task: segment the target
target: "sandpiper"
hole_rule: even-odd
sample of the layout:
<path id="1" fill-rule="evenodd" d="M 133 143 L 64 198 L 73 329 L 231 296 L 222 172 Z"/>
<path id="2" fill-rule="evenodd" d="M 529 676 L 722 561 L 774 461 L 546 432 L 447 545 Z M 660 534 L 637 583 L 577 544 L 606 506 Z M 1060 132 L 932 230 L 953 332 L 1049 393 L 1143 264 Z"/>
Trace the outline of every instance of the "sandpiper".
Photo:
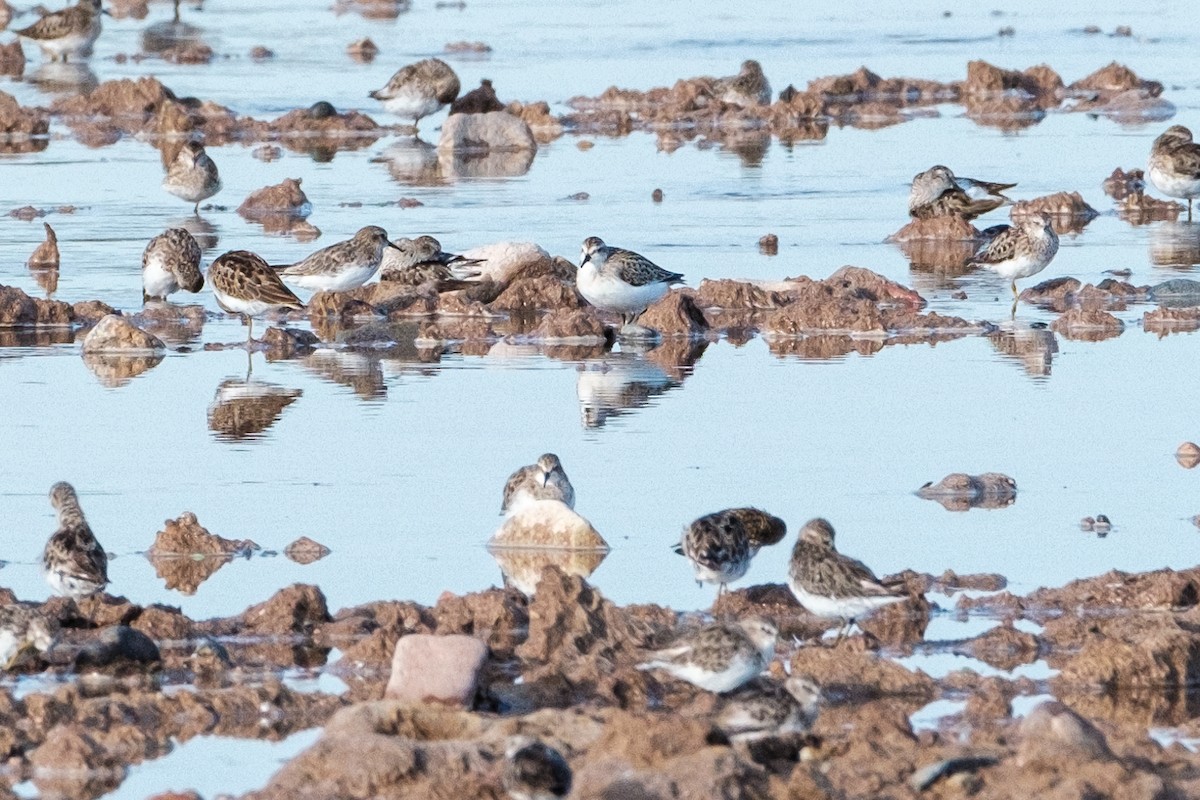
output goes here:
<path id="1" fill-rule="evenodd" d="M 738 517 L 724 510 L 699 517 L 689 525 L 675 549 L 676 553 L 687 557 L 693 566 L 697 583 L 718 583 L 718 596 L 726 590 L 727 584 L 741 578 L 747 572 L 753 554 L 746 530 Z"/>
<path id="2" fill-rule="evenodd" d="M 27 260 L 27 266 L 37 282 L 46 292 L 48 298 L 52 296 L 56 290 L 59 276 L 60 256 L 56 233 L 48 223 L 43 223 L 46 237 L 44 241 L 40 243 Z"/>
<path id="3" fill-rule="evenodd" d="M 527 736 L 517 736 L 511 740 L 506 751 L 502 782 L 511 800 L 558 800 L 569 794 L 572 783 L 572 772 L 564 757 L 553 747 Z"/>
<path id="4" fill-rule="evenodd" d="M 792 592 L 803 607 L 816 616 L 841 620 L 843 624 L 838 638 L 839 642 L 857 618 L 886 605 L 904 600 L 908 597 L 902 591 L 883 585 L 866 565 L 837 551 L 834 544 L 834 529 L 826 519 L 818 518 L 808 521 L 800 532 L 790 560 L 788 584 Z"/>
<path id="5" fill-rule="evenodd" d="M 56 593 L 78 600 L 100 591 L 108 584 L 107 571 L 107 555 L 95 538 L 82 512 L 75 489 L 67 482 L 58 482 L 50 490 L 50 502 L 57 513 L 59 528 L 50 536 L 43 553 L 43 572 L 46 580 Z"/>
<path id="6" fill-rule="evenodd" d="M 252 317 L 272 310 L 281 309 L 303 310 L 304 306 L 296 295 L 287 288 L 273 269 L 260 256 L 248 251 L 236 250 L 226 252 L 213 261 L 209 268 L 208 279 L 219 306 L 227 312 L 241 315 L 246 320 L 248 328 L 247 347 L 252 339 Z"/>
<path id="7" fill-rule="evenodd" d="M 48 13 L 32 25 L 14 32 L 19 36 L 31 39 L 53 61 L 61 59 L 65 63 L 69 56 L 87 56 L 91 54 L 93 44 L 101 33 L 101 0 L 78 0 L 77 4 L 62 10 Z"/>
<path id="8" fill-rule="evenodd" d="M 1192 201 L 1200 195 L 1200 145 L 1194 144 L 1192 132 L 1185 126 L 1175 124 L 1157 138 L 1152 145 L 1147 175 L 1152 183 L 1161 191 L 1170 196 L 1188 200 L 1188 219 L 1192 216 Z"/>
<path id="9" fill-rule="evenodd" d="M 916 219 L 924 219 L 941 216 L 959 216 L 968 221 L 1011 202 L 1002 192 L 1017 185 L 974 180 L 970 178 L 957 178 L 949 168 L 942 165 L 936 165 L 914 176 L 909 195 L 909 214 Z"/>
<path id="10" fill-rule="evenodd" d="M 379 269 L 386 249 L 398 247 L 388 239 L 388 234 L 383 228 L 371 225 L 359 229 L 352 238 L 323 248 L 294 264 L 275 268 L 282 278 L 303 288 L 315 291 L 345 291 L 359 287 L 366 283 Z"/>
<path id="11" fill-rule="evenodd" d="M 529 500 L 560 500 L 570 508 L 574 508 L 575 495 L 573 487 L 557 455 L 550 453 L 545 453 L 539 457 L 535 464 L 523 466 L 512 473 L 507 480 L 504 487 L 501 512 L 507 513 Z"/>
<path id="12" fill-rule="evenodd" d="M 1015 313 L 1017 298 L 1016 280 L 1034 275 L 1042 271 L 1054 257 L 1059 247 L 1059 238 L 1052 226 L 1052 218 L 1044 212 L 1036 212 L 1023 217 L 1012 226 L 995 226 L 990 239 L 978 249 L 968 267 L 983 267 L 993 271 L 1010 281 L 1013 294 L 1013 312 Z"/>
<path id="13" fill-rule="evenodd" d="M 163 188 L 170 193 L 188 202 L 194 202 L 194 213 L 198 213 L 199 203 L 217 193 L 222 185 L 215 162 L 209 157 L 201 143 L 190 139 L 180 150 L 171 164 L 162 183 Z"/>
<path id="14" fill-rule="evenodd" d="M 815 722 L 819 712 L 819 704 L 822 698 L 819 687 L 809 679 L 794 674 L 781 684 L 763 679 L 747 685 L 738 692 L 726 698 L 716 716 L 715 725 L 733 742 L 748 742 L 771 737 L 807 733 Z"/>
<path id="15" fill-rule="evenodd" d="M 429 58 L 408 65 L 397 71 L 381 89 L 370 92 L 369 97 L 383 102 L 386 110 L 401 117 L 413 119 L 414 129 L 421 118 L 434 113 L 457 98 L 461 87 L 458 77 L 449 65 L 437 58 Z"/>
<path id="16" fill-rule="evenodd" d="M 14 604 L 0 607 L 0 662 L 5 670 L 11 669 L 25 652 L 32 649 L 44 654 L 52 645 L 55 639 L 57 624 L 34 608 Z"/>
<path id="17" fill-rule="evenodd" d="M 450 291 L 467 287 L 479 276 L 480 272 L 471 268 L 483 262 L 479 259 L 470 259 L 458 254 L 444 252 L 438 239 L 424 234 L 414 239 L 402 238 L 395 241 L 395 249 L 386 251 L 381 265 L 380 280 L 397 282 L 403 285 L 416 286 L 433 283 L 439 291 Z"/>
<path id="18" fill-rule="evenodd" d="M 770 85 L 759 63 L 755 60 L 746 60 L 742 64 L 738 75 L 718 79 L 714 86 L 714 95 L 723 102 L 741 107 L 746 107 L 770 104 L 772 95 Z"/>
<path id="19" fill-rule="evenodd" d="M 181 289 L 194 293 L 199 292 L 205 281 L 200 269 L 201 248 L 191 233 L 182 228 L 171 228 L 151 239 L 143 253 L 142 260 L 143 302 L 150 299 L 164 299 L 170 294 Z"/>
<path id="20" fill-rule="evenodd" d="M 762 672 L 773 658 L 778 629 L 772 621 L 761 617 L 751 617 L 735 623 L 713 623 L 680 638 L 672 646 L 652 653 L 651 660 L 637 666 L 641 670 L 661 669 L 676 677 L 713 693 L 725 693 L 738 688 Z"/>
<path id="21" fill-rule="evenodd" d="M 598 236 L 586 238 L 583 244 L 577 282 L 578 292 L 590 303 L 600 309 L 621 313 L 624 330 L 633 330 L 637 319 L 650 305 L 665 296 L 671 284 L 682 282 L 684 275 L 665 270 L 633 251 L 607 246 Z"/>
<path id="22" fill-rule="evenodd" d="M 751 554 L 755 555 L 760 548 L 776 544 L 786 536 L 787 529 L 785 521 L 756 507 L 741 507 L 728 509 L 723 512 L 737 518 L 745 529 L 751 549 Z"/>

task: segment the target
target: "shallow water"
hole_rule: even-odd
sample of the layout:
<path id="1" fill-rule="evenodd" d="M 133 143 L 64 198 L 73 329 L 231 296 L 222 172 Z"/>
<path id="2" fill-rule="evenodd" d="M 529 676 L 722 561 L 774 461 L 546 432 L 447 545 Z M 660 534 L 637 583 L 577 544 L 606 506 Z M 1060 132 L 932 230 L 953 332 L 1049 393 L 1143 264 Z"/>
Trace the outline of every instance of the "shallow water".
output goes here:
<path id="1" fill-rule="evenodd" d="M 691 518 L 729 504 L 759 504 L 797 527 L 815 514 L 834 521 L 841 547 L 883 572 L 1002 572 L 1016 593 L 1114 569 L 1140 570 L 1195 563 L 1195 481 L 1171 456 L 1179 442 L 1195 438 L 1195 333 L 1158 337 L 1140 330 L 1142 305 L 1117 313 L 1128 326 L 1119 338 L 1091 344 L 1028 329 L 1053 317 L 1023 304 L 1015 321 L 1026 357 L 1008 355 L 984 336 L 825 358 L 775 355 L 764 341 L 710 343 L 693 366 L 626 351 L 585 363 L 550 359 L 535 348 L 498 344 L 483 355 L 447 354 L 434 364 L 404 354 L 325 351 L 306 359 L 269 363 L 254 355 L 252 389 L 290 396 L 274 424 L 254 439 L 224 439 L 210 428 L 213 399 L 245 391 L 246 353 L 202 347 L 245 337 L 238 320 L 213 317 L 199 338 L 123 385 L 105 386 L 69 343 L 0 348 L 0 405 L 5 415 L 0 477 L 0 582 L 30 600 L 47 596 L 36 562 L 53 522 L 45 492 L 57 479 L 73 481 L 100 541 L 119 556 L 109 567 L 114 591 L 141 603 L 168 602 L 197 618 L 235 613 L 295 581 L 320 584 L 332 609 L 385 597 L 431 602 L 443 591 L 468 592 L 499 584 L 500 570 L 482 546 L 499 521 L 500 490 L 509 471 L 548 450 L 559 454 L 577 490 L 578 506 L 614 547 L 592 579 L 611 599 L 706 608 L 713 596 L 668 549 Z M 937 312 L 1002 323 L 1008 315 L 1007 287 L 983 275 L 944 280 L 911 271 L 902 251 L 882 240 L 904 223 L 908 179 L 932 163 L 948 163 L 961 175 L 1020 182 L 1016 199 L 1075 189 L 1103 214 L 1063 247 L 1046 272 L 1098 283 L 1108 269 L 1132 269 L 1131 283 L 1149 284 L 1191 273 L 1199 227 L 1164 223 L 1134 227 L 1116 217 L 1099 184 L 1116 167 L 1141 167 L 1162 122 L 1132 126 L 1060 112 L 1017 134 L 977 125 L 948 104 L 933 115 L 877 131 L 833 127 L 822 141 L 731 150 L 687 144 L 668 154 L 649 136 L 562 138 L 541 149 L 527 172 L 505 179 L 403 183 L 413 152 L 406 139 L 390 137 L 323 163 L 285 149 L 280 161 L 261 163 L 241 144 L 211 149 L 225 184 L 199 222 L 162 190 L 158 151 L 129 137 L 103 149 L 82 145 L 57 121 L 48 147 L 40 153 L 0 156 L 0 213 L 24 205 L 78 208 L 45 218 L 58 230 L 63 264 L 57 297 L 138 308 L 140 252 L 151 235 L 187 219 L 215 239 L 205 258 L 239 247 L 285 263 L 374 222 L 397 235 L 435 234 L 453 251 L 500 239 L 529 239 L 573 260 L 587 234 L 636 249 L 697 284 L 702 278 L 824 276 L 850 262 L 918 288 Z M 487 58 L 447 56 L 469 88 L 489 76 L 503 99 L 563 101 L 616 85 L 643 89 L 695 74 L 731 74 L 744 57 L 759 58 L 776 89 L 866 65 L 881 74 L 950 80 L 963 77 L 970 57 L 1014 68 L 1049 62 L 1069 83 L 1115 59 L 1164 84 L 1178 122 L 1196 127 L 1200 98 L 1184 6 L 1113 3 L 1023 4 L 1001 15 L 968 5 L 943 18 L 944 2 L 880 10 L 874 2 L 801 9 L 759 0 L 745 4 L 515 3 L 437 10 L 426 0 L 389 22 L 333 12 L 326 2 L 235 4 L 216 0 L 185 14 L 219 55 L 207 67 L 113 60 L 117 53 L 137 53 L 141 29 L 170 15 L 157 3 L 146 20 L 109 20 L 89 65 L 99 80 L 154 74 L 173 89 L 264 118 L 322 99 L 393 122 L 365 97 L 399 66 L 458 40 L 484 40 L 495 49 Z M 213 532 L 278 551 L 302 534 L 332 547 L 333 555 L 307 567 L 280 556 L 233 560 L 189 596 L 167 589 L 143 556 L 163 520 L 189 509 Z M 233 212 L 250 190 L 300 176 L 322 235 L 314 244 L 268 234 Z M 956 472 L 1002 471 L 1017 479 L 1019 499 L 1006 509 L 953 513 L 911 494 L 922 483 Z M 0 281 L 41 295 L 23 262 L 43 235 L 41 225 L 0 215 Z M 784 579 L 787 542 L 761 553 L 741 585 Z M 0 87 L 25 104 L 49 104 L 53 96 L 31 82 L 0 78 Z M 383 51 L 372 65 L 354 64 L 343 47 L 368 34 Z M 1117 527 L 1103 540 L 1077 530 L 1081 516 L 1107 513 Z M 1133 26 L 1132 38 L 1083 35 L 1087 24 Z M 780 236 L 779 256 L 761 256 L 755 242 L 767 231 Z M 273 48 L 277 58 L 256 64 L 247 55 L 255 44 Z M 435 144 L 440 115 L 423 122 L 422 135 Z M 1167 251 L 1182 248 L 1184 266 L 1160 266 Z M 421 201 L 418 208 L 384 207 L 403 196 Z M 31 76 L 41 58 L 27 47 Z M 218 311 L 208 291 L 196 301 Z"/>

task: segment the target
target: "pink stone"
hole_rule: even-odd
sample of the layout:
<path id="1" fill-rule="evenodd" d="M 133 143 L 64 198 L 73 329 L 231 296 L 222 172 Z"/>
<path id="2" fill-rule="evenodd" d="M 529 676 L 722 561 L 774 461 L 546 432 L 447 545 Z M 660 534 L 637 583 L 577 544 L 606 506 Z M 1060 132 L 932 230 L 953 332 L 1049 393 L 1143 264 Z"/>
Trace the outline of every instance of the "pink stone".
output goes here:
<path id="1" fill-rule="evenodd" d="M 385 693 L 385 698 L 411 702 L 433 702 L 469 708 L 472 704 L 478 675 L 488 653 L 486 644 L 475 637 L 457 634 L 448 635 L 412 634 L 400 638 L 395 647 L 390 678 Z"/>

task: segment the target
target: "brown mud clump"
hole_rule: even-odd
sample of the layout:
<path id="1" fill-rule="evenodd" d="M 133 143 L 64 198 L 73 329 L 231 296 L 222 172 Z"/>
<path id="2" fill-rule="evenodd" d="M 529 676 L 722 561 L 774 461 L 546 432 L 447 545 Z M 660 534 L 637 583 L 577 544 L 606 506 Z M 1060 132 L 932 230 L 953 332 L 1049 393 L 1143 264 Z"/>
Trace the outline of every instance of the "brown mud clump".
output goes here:
<path id="1" fill-rule="evenodd" d="M 1038 213 L 1045 213 L 1051 216 L 1054 229 L 1058 234 L 1075 233 L 1082 231 L 1085 226 L 1100 214 L 1086 202 L 1078 192 L 1060 192 L 1030 200 L 1019 200 L 1011 209 L 1011 217 L 1015 220 Z"/>
<path id="2" fill-rule="evenodd" d="M 19 288 L 0 285 L 0 326 L 68 326 L 74 318 L 72 307 L 66 303 L 54 300 L 42 300 L 31 297 Z"/>
<path id="3" fill-rule="evenodd" d="M 177 519 L 165 521 L 164 529 L 157 533 L 154 543 L 146 552 L 146 557 L 151 561 L 159 578 L 163 579 L 167 588 L 177 590 L 186 595 L 194 594 L 200 585 L 235 556 L 247 556 L 260 547 L 250 540 L 230 540 L 211 533 L 200 525 L 192 512 L 186 512 Z"/>
<path id="4" fill-rule="evenodd" d="M 291 543 L 284 550 L 284 555 L 294 562 L 304 565 L 313 563 L 331 554 L 331 549 L 306 536 L 302 536 Z"/>
<path id="5" fill-rule="evenodd" d="M 15 40 L 7 44 L 0 45 L 0 75 L 6 75 L 18 78 L 22 76 L 26 64 L 26 60 L 19 40 Z"/>
<path id="6" fill-rule="evenodd" d="M 49 117 L 44 109 L 24 107 L 20 105 L 12 95 L 0 91 L 0 152 L 23 152 L 34 143 L 27 141 L 33 137 L 43 137 L 48 135 Z"/>
<path id="7" fill-rule="evenodd" d="M 1124 323 L 1112 314 L 1099 308 L 1085 308 L 1075 307 L 1068 310 L 1052 322 L 1050 328 L 1066 338 L 1079 341 L 1098 342 L 1118 336 L 1124 331 Z"/>
<path id="8" fill-rule="evenodd" d="M 1007 507 L 1015 502 L 1017 491 L 1015 480 L 1001 473 L 986 473 L 979 475 L 970 475 L 963 473 L 953 473 L 945 477 L 935 484 L 931 482 L 925 484 L 916 491 L 917 496 L 938 502 L 949 511 L 965 511 L 971 508 L 983 508 L 994 509 Z"/>
<path id="9" fill-rule="evenodd" d="M 312 209 L 311 203 L 301 188 L 301 178 L 285 178 L 281 183 L 261 188 L 251 193 L 237 209 L 238 214 L 249 221 L 265 223 L 277 219 L 289 218 L 298 219 L 308 216 Z"/>
<path id="10" fill-rule="evenodd" d="M 1175 456 L 1177 462 L 1186 469 L 1192 469 L 1200 464 L 1200 445 L 1188 441 L 1181 444 L 1177 449 Z"/>
<path id="11" fill-rule="evenodd" d="M 124 317 L 117 314 L 108 314 L 99 320 L 83 340 L 82 349 L 85 354 L 115 352 L 158 353 L 165 349 L 163 342 L 157 337 L 142 330 Z"/>

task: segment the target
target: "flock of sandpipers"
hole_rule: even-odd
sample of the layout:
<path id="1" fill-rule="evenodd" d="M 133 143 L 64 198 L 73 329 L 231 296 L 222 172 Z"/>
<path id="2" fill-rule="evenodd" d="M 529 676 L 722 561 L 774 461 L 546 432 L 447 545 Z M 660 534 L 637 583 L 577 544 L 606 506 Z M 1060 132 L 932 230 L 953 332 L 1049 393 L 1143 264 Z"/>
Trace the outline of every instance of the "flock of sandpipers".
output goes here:
<path id="1" fill-rule="evenodd" d="M 379 272 L 381 280 L 459 290 L 480 274 L 478 261 L 444 251 L 432 236 L 391 240 L 383 227 L 365 226 L 351 238 L 323 248 L 293 264 L 272 266 L 253 252 L 234 249 L 215 258 L 207 270 L 207 280 L 221 309 L 245 317 L 250 343 L 253 318 L 272 311 L 305 308 L 288 283 L 310 291 L 346 291 L 362 286 Z M 792 549 L 787 582 L 799 603 L 816 616 L 843 620 L 839 642 L 856 618 L 910 597 L 901 586 L 883 584 L 866 565 L 837 551 L 833 527 L 820 517 L 804 524 Z M 712 623 L 653 653 L 640 668 L 661 670 L 713 693 L 732 693 L 760 675 L 772 658 L 779 629 L 768 619 L 754 617 L 735 623 Z M 576 282 L 580 294 L 595 307 L 621 315 L 624 336 L 651 333 L 636 325 L 639 315 L 683 278 L 639 254 L 590 236 L 583 243 Z M 787 526 L 779 519 L 756 508 L 733 508 L 702 516 L 688 526 L 676 549 L 692 563 L 696 579 L 722 587 L 744 575 L 758 549 L 783 540 Z M 55 592 L 79 600 L 107 586 L 107 558 L 88 525 L 73 487 L 59 482 L 50 492 L 60 525 L 45 546 L 42 569 Z M 794 675 L 782 685 L 731 698 L 721 711 L 720 724 L 735 739 L 807 730 L 815 716 L 820 690 L 804 677 Z M 986 229 L 971 265 L 990 269 L 1011 282 L 1015 308 L 1018 280 L 1040 273 L 1054 257 L 1060 245 L 1049 214 L 1033 213 L 1016 223 Z M 949 215 L 969 221 L 1011 202 L 1003 193 L 1016 185 L 961 178 L 940 164 L 913 177 L 908 211 L 915 220 Z M 459 78 L 439 59 L 426 59 L 399 69 L 384 87 L 369 94 L 390 112 L 417 122 L 455 100 L 460 90 Z M 177 291 L 199 292 L 205 283 L 199 245 L 188 231 L 175 227 L 150 240 L 143 255 L 143 297 L 164 298 Z M 1189 202 L 1200 196 L 1200 150 L 1187 127 L 1175 124 L 1153 142 L 1146 177 L 1162 192 Z M 76 6 L 48 14 L 16 34 L 35 41 L 53 60 L 88 54 L 101 29 L 101 0 L 80 0 Z M 529 501 L 555 500 L 574 506 L 574 491 L 557 457 L 548 454 L 511 475 L 504 489 L 503 509 Z M 188 141 L 168 168 L 163 188 L 196 206 L 221 188 L 218 169 L 199 141 Z M 29 647 L 44 652 L 54 641 L 53 623 L 23 605 L 0 608 L 0 661 L 10 665 Z M 740 73 L 715 83 L 718 100 L 739 107 L 771 103 L 771 88 L 757 61 L 746 61 Z M 564 786 L 559 756 L 536 742 L 508 755 L 515 781 L 536 779 L 520 773 L 523 758 Z"/>

